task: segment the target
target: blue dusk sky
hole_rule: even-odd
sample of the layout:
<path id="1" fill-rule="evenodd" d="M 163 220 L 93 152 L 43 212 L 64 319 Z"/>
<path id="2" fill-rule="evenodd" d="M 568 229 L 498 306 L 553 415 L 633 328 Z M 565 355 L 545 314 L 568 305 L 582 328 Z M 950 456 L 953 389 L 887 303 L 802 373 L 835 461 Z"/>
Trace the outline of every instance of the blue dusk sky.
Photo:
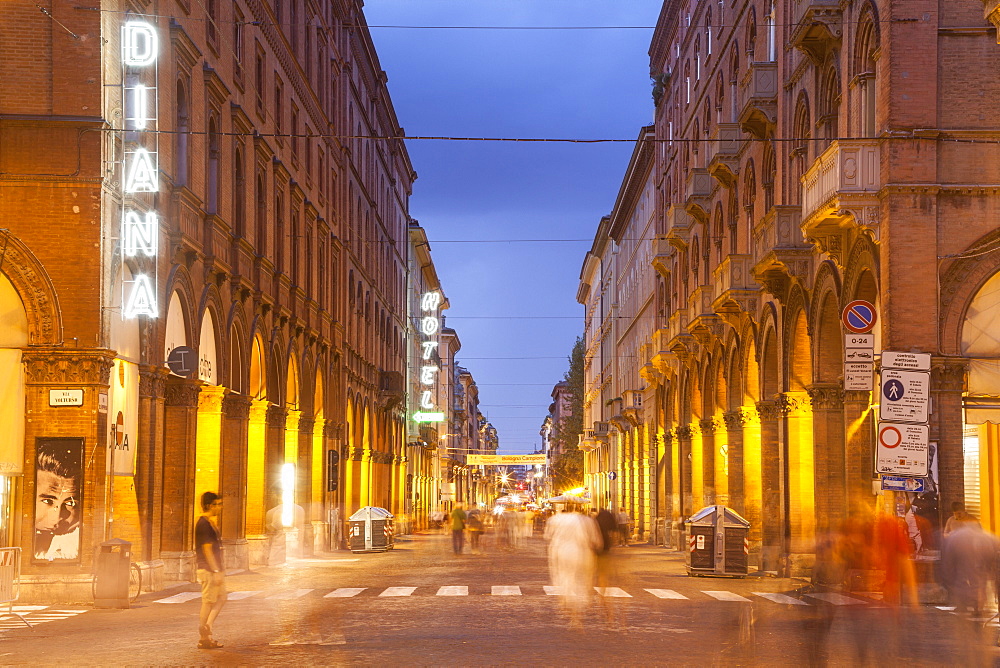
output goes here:
<path id="1" fill-rule="evenodd" d="M 552 386 L 564 377 L 574 339 L 583 333 L 583 307 L 576 302 L 580 268 L 601 218 L 612 210 L 634 142 L 598 144 L 407 140 L 408 151 L 417 175 L 409 212 L 427 231 L 436 267 L 451 306 L 445 316 L 463 344 L 457 360 L 472 373 L 480 389 L 481 410 L 499 431 L 501 453 L 529 453 L 540 447 L 539 429 L 546 415 Z M 370 0 L 364 10 L 399 121 L 408 136 L 633 139 L 653 117 L 648 49 L 661 4 L 660 0 Z M 377 26 L 514 26 L 523 27 L 640 26 L 644 29 L 527 30 L 396 28 Z"/>

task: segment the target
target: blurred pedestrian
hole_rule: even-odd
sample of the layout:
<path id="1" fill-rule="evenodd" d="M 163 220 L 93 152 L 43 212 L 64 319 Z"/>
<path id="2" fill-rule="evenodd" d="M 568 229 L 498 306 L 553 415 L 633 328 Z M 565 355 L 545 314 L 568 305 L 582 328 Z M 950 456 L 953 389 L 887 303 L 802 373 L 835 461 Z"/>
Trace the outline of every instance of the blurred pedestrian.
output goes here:
<path id="1" fill-rule="evenodd" d="M 963 525 L 972 524 L 980 526 L 977 518 L 967 512 L 964 502 L 957 501 L 952 503 L 952 516 L 947 519 L 944 531 L 944 536 L 947 537 Z"/>
<path id="2" fill-rule="evenodd" d="M 199 649 L 214 649 L 223 646 L 212 637 L 212 626 L 227 599 L 224 565 L 222 554 L 221 536 L 218 524 L 218 518 L 222 503 L 221 497 L 214 492 L 206 491 L 201 496 L 202 513 L 195 526 L 195 542 L 197 565 L 197 579 L 201 586 L 202 602 L 199 618 Z"/>
<path id="3" fill-rule="evenodd" d="M 623 510 L 619 510 L 616 517 L 617 522 L 620 545 L 627 548 L 629 541 L 629 529 L 630 519 L 627 513 Z"/>
<path id="4" fill-rule="evenodd" d="M 924 492 L 918 495 L 912 503 L 913 511 L 919 532 L 920 540 L 919 552 L 923 553 L 938 549 L 937 533 L 939 528 L 938 511 L 938 500 L 936 494 Z"/>
<path id="5" fill-rule="evenodd" d="M 594 583 L 597 552 L 603 549 L 603 543 L 597 523 L 594 519 L 579 512 L 575 506 L 568 506 L 566 510 L 551 517 L 546 524 L 545 537 L 549 542 L 548 553 L 550 576 L 554 586 L 558 588 L 563 604 L 569 615 L 571 627 L 581 628 L 581 614 L 589 599 Z"/>
<path id="6" fill-rule="evenodd" d="M 480 540 L 485 527 L 482 513 L 477 507 L 473 507 L 467 512 L 466 524 L 469 534 L 470 548 L 473 552 L 478 554 L 480 550 Z"/>
<path id="7" fill-rule="evenodd" d="M 996 571 L 998 543 L 996 537 L 984 531 L 979 522 L 962 522 L 944 539 L 940 566 L 943 586 L 948 590 L 952 602 L 959 611 L 968 610 L 975 616 L 979 615 L 986 600 L 987 583 L 993 578 Z"/>
<path id="8" fill-rule="evenodd" d="M 458 555 L 462 554 L 464 547 L 464 534 L 467 518 L 467 514 L 463 508 L 462 504 L 458 503 L 455 506 L 451 514 L 451 520 L 452 542 L 454 554 Z"/>

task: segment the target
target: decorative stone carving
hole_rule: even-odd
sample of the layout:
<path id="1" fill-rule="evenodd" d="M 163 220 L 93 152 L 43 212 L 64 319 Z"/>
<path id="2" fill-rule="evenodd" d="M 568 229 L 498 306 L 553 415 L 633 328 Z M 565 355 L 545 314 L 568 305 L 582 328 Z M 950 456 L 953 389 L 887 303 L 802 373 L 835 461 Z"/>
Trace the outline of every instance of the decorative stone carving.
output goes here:
<path id="1" fill-rule="evenodd" d="M 22 356 L 26 371 L 26 380 L 28 384 L 89 385 L 108 385 L 114 357 L 110 350 L 41 350 L 27 349 Z"/>
<path id="2" fill-rule="evenodd" d="M 837 384 L 815 384 L 808 387 L 807 390 L 813 410 L 839 410 L 843 409 L 844 403 L 844 391 L 839 383 Z"/>
<path id="3" fill-rule="evenodd" d="M 674 430 L 678 439 L 690 439 L 692 435 L 692 430 L 690 426 L 686 425 L 680 425 Z"/>
<path id="4" fill-rule="evenodd" d="M 310 434 L 314 434 L 315 420 L 312 416 L 301 416 L 298 421 L 298 429 L 299 433 Z"/>
<path id="5" fill-rule="evenodd" d="M 331 439 L 338 439 L 342 438 L 343 424 L 342 422 L 334 422 L 327 420 L 324 425 L 323 430 L 324 437 Z"/>
<path id="6" fill-rule="evenodd" d="M 811 406 L 809 396 L 805 393 L 789 393 L 779 393 L 776 397 L 776 406 L 780 416 L 785 417 L 793 416 L 801 414 L 810 410 Z"/>
<path id="7" fill-rule="evenodd" d="M 700 420 L 699 425 L 702 433 L 712 435 L 723 426 L 723 422 L 715 417 Z"/>
<path id="8" fill-rule="evenodd" d="M 968 360 L 964 359 L 934 357 L 932 361 L 931 374 L 931 392 L 963 392 L 967 390 L 967 380 Z"/>
<path id="9" fill-rule="evenodd" d="M 139 370 L 139 397 L 145 397 L 160 398 L 164 396 L 166 383 L 169 373 L 165 368 L 148 365 L 140 365 Z"/>
<path id="10" fill-rule="evenodd" d="M 225 388 L 216 386 L 202 386 L 199 393 L 198 400 L 198 406 L 200 411 L 206 411 L 210 412 L 221 413 L 223 409 L 223 405 Z"/>
<path id="11" fill-rule="evenodd" d="M 59 315 L 60 309 L 55 289 L 42 263 L 38 261 L 29 248 L 15 236 L 8 231 L 3 231 L 1 243 L 3 248 L 2 265 L 4 274 L 10 281 L 24 304 L 28 323 L 29 345 L 55 345 L 60 343 L 59 339 L 62 334 L 62 323 Z"/>
<path id="12" fill-rule="evenodd" d="M 760 420 L 760 417 L 756 410 L 745 407 L 740 407 L 736 409 L 725 413 L 724 412 L 723 417 L 728 431 L 740 431 L 747 425 Z"/>
<path id="13" fill-rule="evenodd" d="M 758 401 L 756 405 L 757 412 L 762 422 L 767 421 L 777 421 L 781 416 L 781 412 L 775 401 Z"/>
<path id="14" fill-rule="evenodd" d="M 267 410 L 266 419 L 267 425 L 270 427 L 276 427 L 281 429 L 285 428 L 287 417 L 287 411 L 285 408 L 278 406 L 269 406 Z"/>
<path id="15" fill-rule="evenodd" d="M 192 408 L 197 408 L 199 399 L 201 381 L 196 381 L 180 379 L 171 379 L 167 381 L 165 389 L 165 401 L 166 405 L 170 406 Z"/>
<path id="16" fill-rule="evenodd" d="M 223 399 L 223 410 L 224 416 L 228 419 L 241 419 L 245 420 L 249 419 L 251 406 L 251 399 L 245 395 L 241 394 L 230 393 Z"/>

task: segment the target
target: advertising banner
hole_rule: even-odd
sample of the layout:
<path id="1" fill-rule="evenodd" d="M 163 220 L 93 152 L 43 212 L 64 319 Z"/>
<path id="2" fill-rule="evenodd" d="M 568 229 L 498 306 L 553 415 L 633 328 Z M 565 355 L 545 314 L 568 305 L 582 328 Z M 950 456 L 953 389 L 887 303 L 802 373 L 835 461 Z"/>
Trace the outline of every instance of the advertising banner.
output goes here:
<path id="1" fill-rule="evenodd" d="M 35 499 L 33 556 L 36 561 L 75 561 L 80 559 L 81 538 L 84 438 L 37 438 L 36 443 L 35 472 Z"/>
<path id="2" fill-rule="evenodd" d="M 466 455 L 468 465 L 544 465 L 548 457 L 544 454 L 534 454 L 530 455 Z"/>

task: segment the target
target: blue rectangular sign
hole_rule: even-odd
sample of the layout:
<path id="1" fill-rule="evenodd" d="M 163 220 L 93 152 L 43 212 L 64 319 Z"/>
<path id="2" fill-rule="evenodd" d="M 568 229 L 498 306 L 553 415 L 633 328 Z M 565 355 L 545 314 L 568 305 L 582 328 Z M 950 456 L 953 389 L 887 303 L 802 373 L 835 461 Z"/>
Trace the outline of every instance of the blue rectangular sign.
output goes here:
<path id="1" fill-rule="evenodd" d="M 912 492 L 919 493 L 924 491 L 924 479 L 899 476 L 882 475 L 881 480 L 881 486 L 882 490 L 889 491 Z"/>

